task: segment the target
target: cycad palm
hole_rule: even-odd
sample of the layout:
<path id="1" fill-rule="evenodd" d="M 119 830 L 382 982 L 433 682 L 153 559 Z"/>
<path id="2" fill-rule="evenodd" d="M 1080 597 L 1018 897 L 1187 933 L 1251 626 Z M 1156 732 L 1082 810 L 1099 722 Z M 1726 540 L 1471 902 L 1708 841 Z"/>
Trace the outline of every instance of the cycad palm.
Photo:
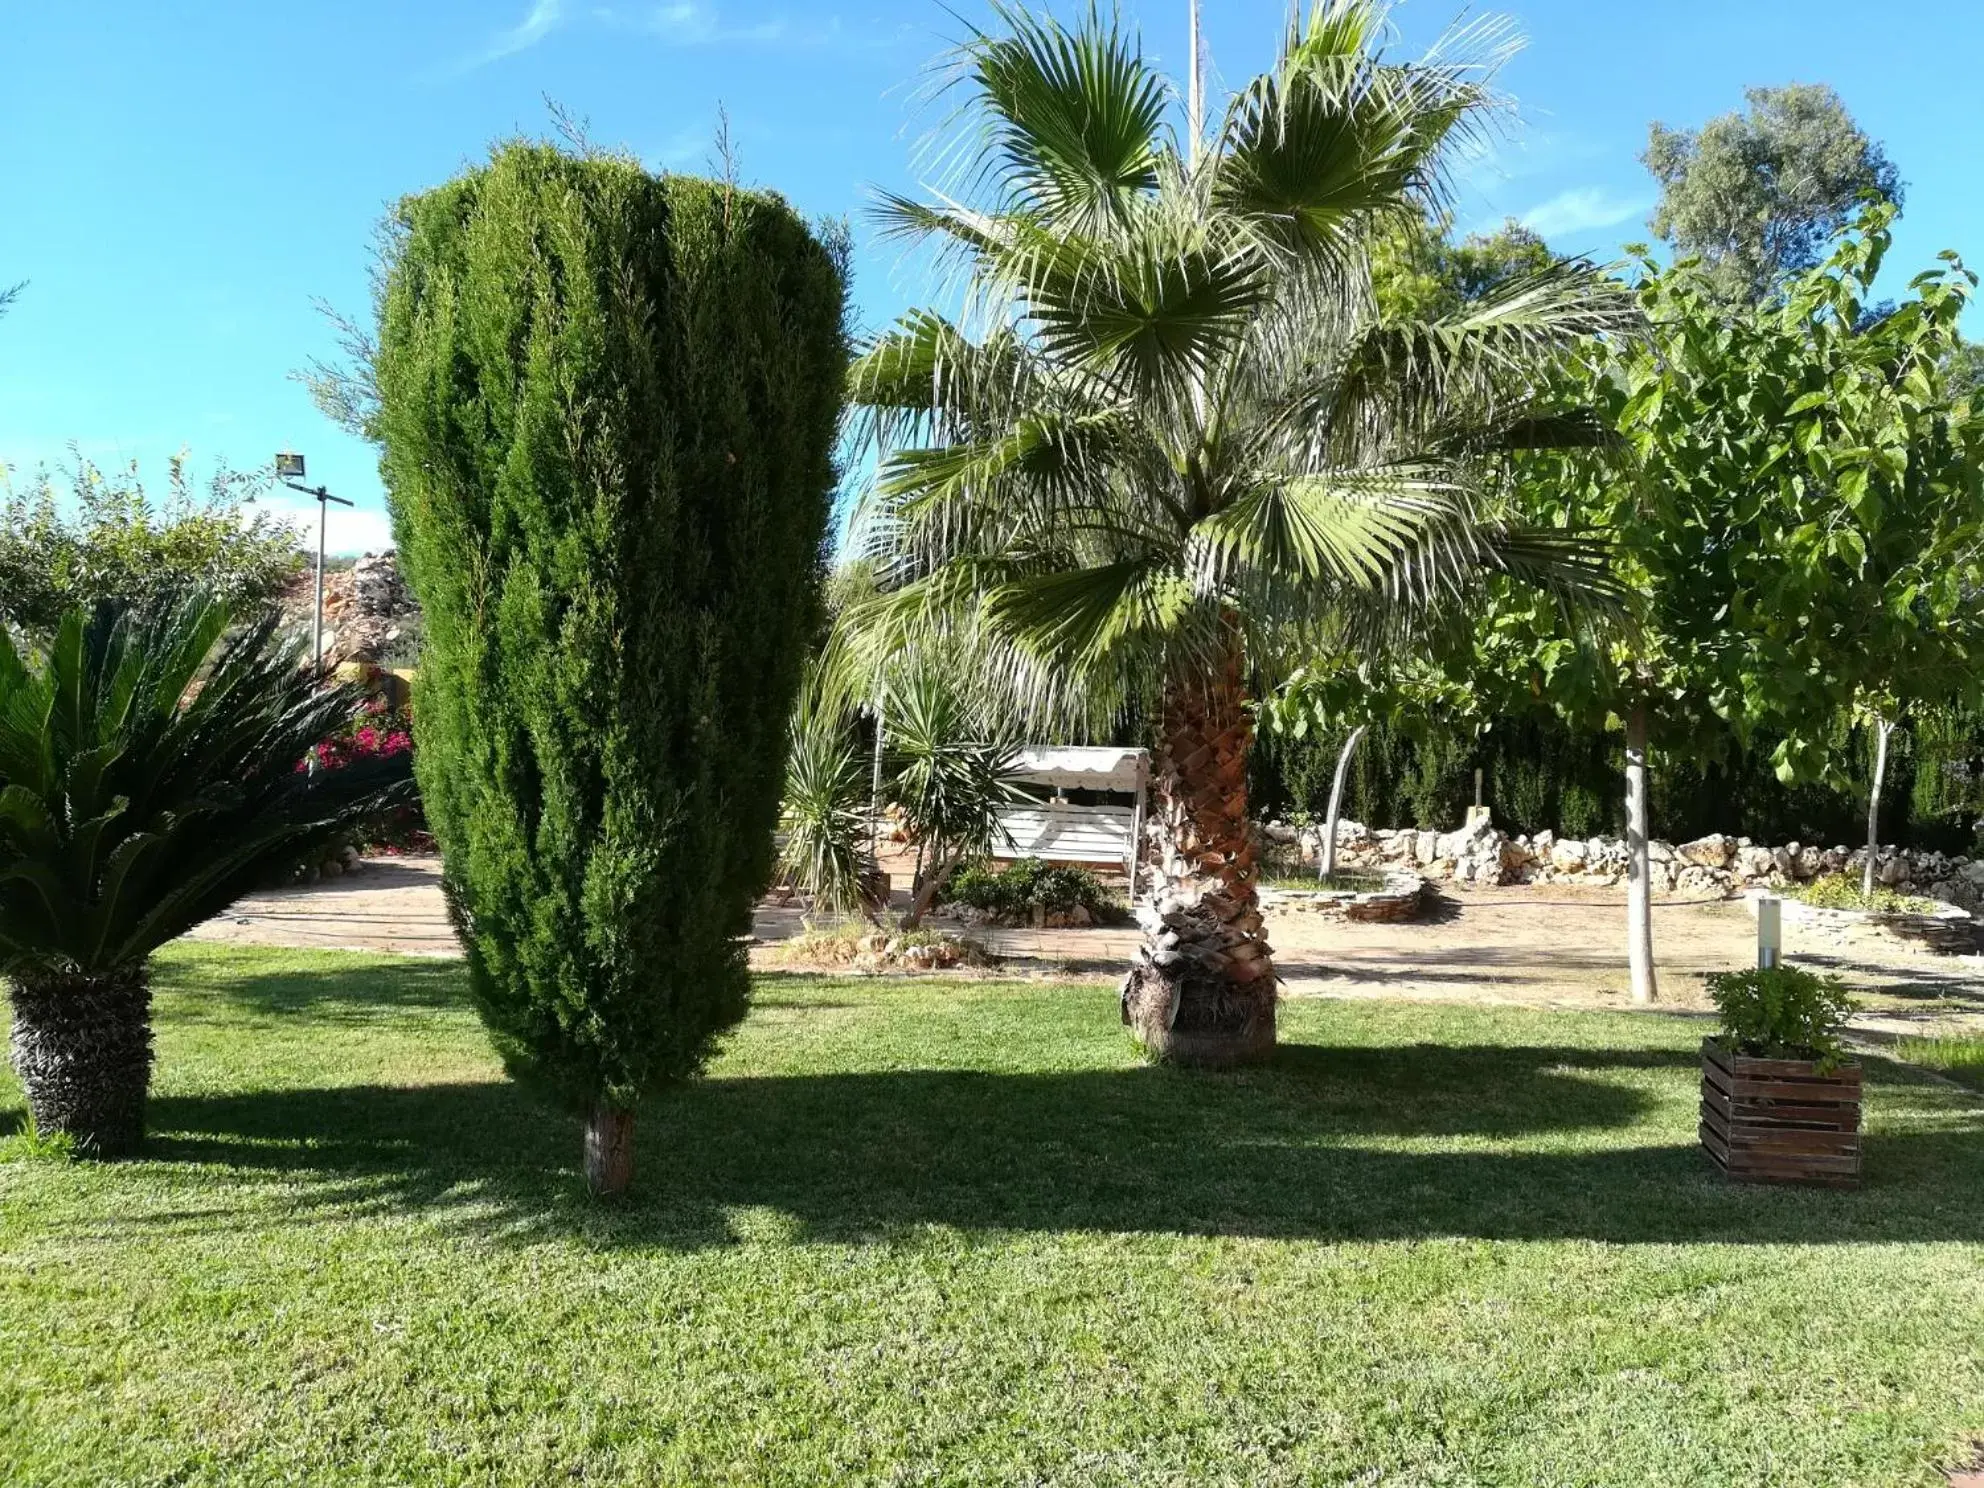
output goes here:
<path id="1" fill-rule="evenodd" d="M 302 666 L 302 642 L 280 635 L 276 616 L 261 616 L 231 633 L 225 605 L 194 599 L 141 612 L 110 605 L 66 615 L 43 659 L 23 658 L 0 627 L 0 974 L 11 982 L 13 1059 L 38 1128 L 67 1134 L 100 1156 L 129 1152 L 141 1139 L 152 1052 L 148 958 L 156 948 L 216 913 L 278 868 L 410 793 L 405 757 L 364 761 L 311 776 L 298 769 L 305 753 L 354 716 L 362 700 L 353 689 L 321 686 Z"/>
<path id="2" fill-rule="evenodd" d="M 895 230 L 960 255 L 971 287 L 960 318 L 913 313 L 865 351 L 852 386 L 878 459 L 861 530 L 885 564 L 886 592 L 852 617 L 868 646 L 896 648 L 931 630 L 964 636 L 1004 664 L 988 677 L 1041 716 L 1142 693 L 1156 706 L 1155 819 L 1165 839 L 1156 894 L 1141 914 L 1150 937 L 1124 985 L 1124 1016 L 1153 1054 L 1209 1062 L 1251 1057 L 1273 1046 L 1274 978 L 1257 902 L 1246 800 L 1250 684 L 1305 647 L 1352 643 L 1496 574 L 1588 593 L 1603 583 L 1600 556 L 1572 534 L 1520 532 L 1496 520 L 1484 487 L 1494 453 L 1541 443 L 1596 443 L 1590 421 L 1549 401 L 1552 371 L 1598 337 L 1629 330 L 1633 312 L 1619 288 L 1585 264 L 1564 263 L 1425 324 L 1385 321 L 1371 295 L 1368 246 L 1391 224 L 1438 201 L 1442 157 L 1479 126 L 1500 31 L 1475 26 L 1418 63 L 1384 56 L 1378 5 L 1331 0 L 1288 36 L 1279 65 L 1237 95 L 1203 149 L 1181 153 L 1169 140 L 1172 92 L 1118 28 L 1092 14 L 1077 30 L 1003 11 L 1007 35 L 977 37 L 963 49 L 964 80 L 984 132 L 975 184 L 997 198 L 987 208 L 889 198 L 884 211 Z"/>

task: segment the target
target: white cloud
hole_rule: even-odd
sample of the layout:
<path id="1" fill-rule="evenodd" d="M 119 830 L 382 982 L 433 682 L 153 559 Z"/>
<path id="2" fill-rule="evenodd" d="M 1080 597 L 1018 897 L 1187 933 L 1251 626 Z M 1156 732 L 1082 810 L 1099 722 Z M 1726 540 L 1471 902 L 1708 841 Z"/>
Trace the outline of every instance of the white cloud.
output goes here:
<path id="1" fill-rule="evenodd" d="M 346 507 L 330 505 L 326 530 L 326 552 L 337 557 L 377 551 L 393 546 L 390 519 L 386 511 L 368 506 Z M 314 554 L 318 529 L 318 503 L 309 497 L 267 491 L 256 498 L 255 508 L 271 512 L 297 529 L 299 544 Z"/>
<path id="2" fill-rule="evenodd" d="M 565 18 L 564 0 L 534 0 L 529 13 L 519 24 L 497 36 L 476 56 L 467 63 L 468 68 L 479 67 L 519 53 L 533 47 L 560 26 Z"/>
<path id="3" fill-rule="evenodd" d="M 700 45 L 740 42 L 776 42 L 787 36 L 787 23 L 781 18 L 774 18 L 746 26 L 727 26 L 714 8 L 695 0 L 674 0 L 653 10 L 648 17 L 648 29 L 667 39 L 681 44 Z"/>
<path id="4" fill-rule="evenodd" d="M 1616 225 L 1648 210 L 1653 204 L 1649 197 L 1617 194 L 1598 187 L 1581 187 L 1564 191 L 1524 213 L 1521 218 L 1522 225 L 1546 237 L 1585 232 Z"/>

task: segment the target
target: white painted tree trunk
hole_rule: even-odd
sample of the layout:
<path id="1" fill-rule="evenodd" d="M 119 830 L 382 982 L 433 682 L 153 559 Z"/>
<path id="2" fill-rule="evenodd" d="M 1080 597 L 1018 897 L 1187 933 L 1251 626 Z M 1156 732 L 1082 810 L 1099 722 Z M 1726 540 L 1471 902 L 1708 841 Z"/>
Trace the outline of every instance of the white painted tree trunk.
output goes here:
<path id="1" fill-rule="evenodd" d="M 1627 925 L 1631 999 L 1636 1003 L 1652 1003 L 1658 996 L 1653 954 L 1649 838 L 1647 816 L 1647 771 L 1648 723 L 1645 703 L 1635 701 L 1626 718 L 1627 888 Z"/>
<path id="2" fill-rule="evenodd" d="M 1343 792 L 1348 768 L 1357 745 L 1366 730 L 1366 725 L 1358 725 L 1352 730 L 1340 754 L 1335 771 L 1319 859 L 1319 879 L 1328 881 L 1336 872 L 1337 833 Z"/>
<path id="3" fill-rule="evenodd" d="M 1889 741 L 1896 724 L 1883 718 L 1877 718 L 1878 738 L 1876 759 L 1867 815 L 1868 836 L 1862 883 L 1863 899 L 1871 900 L 1875 888 L 1876 860 L 1879 844 L 1879 808 L 1887 760 Z"/>

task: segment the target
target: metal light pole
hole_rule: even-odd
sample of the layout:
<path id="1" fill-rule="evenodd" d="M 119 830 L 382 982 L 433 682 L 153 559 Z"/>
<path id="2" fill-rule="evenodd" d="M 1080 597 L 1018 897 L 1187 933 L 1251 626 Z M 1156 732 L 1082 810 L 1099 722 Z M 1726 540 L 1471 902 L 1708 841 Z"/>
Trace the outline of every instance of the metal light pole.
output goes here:
<path id="1" fill-rule="evenodd" d="M 284 451 L 275 457 L 275 474 L 286 487 L 315 498 L 320 508 L 319 540 L 315 578 L 315 595 L 313 629 L 313 659 L 315 672 L 321 677 L 323 670 L 323 618 L 328 504 L 334 502 L 351 508 L 355 502 L 332 495 L 323 485 L 313 488 L 301 483 L 306 473 L 305 459 L 302 455 Z"/>
<path id="2" fill-rule="evenodd" d="M 1189 41 L 1187 109 L 1189 136 L 1188 162 L 1196 167 L 1204 134 L 1204 114 L 1201 5 L 1199 0 L 1189 0 L 1188 13 Z"/>

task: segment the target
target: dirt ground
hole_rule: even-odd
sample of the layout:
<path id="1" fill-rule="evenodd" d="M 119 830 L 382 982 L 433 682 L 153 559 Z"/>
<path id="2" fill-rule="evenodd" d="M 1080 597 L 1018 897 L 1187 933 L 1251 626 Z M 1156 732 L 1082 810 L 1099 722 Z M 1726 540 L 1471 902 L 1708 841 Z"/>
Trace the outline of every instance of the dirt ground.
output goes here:
<path id="1" fill-rule="evenodd" d="M 1286 994 L 1443 1000 L 1580 1008 L 1627 1006 L 1623 892 L 1538 886 L 1452 889 L 1437 897 L 1422 920 L 1406 924 L 1349 924 L 1304 913 L 1277 913 L 1268 926 Z M 410 857 L 369 860 L 351 875 L 313 885 L 255 893 L 191 934 L 195 939 L 257 945 L 354 948 L 417 955 L 453 955 L 458 950 L 440 894 L 438 859 Z M 1927 1026 L 1984 1026 L 1984 956 L 1939 956 L 1868 930 L 1837 938 L 1787 923 L 1785 953 L 1791 962 L 1844 974 L 1867 1006 L 1855 1025 L 1875 1038 Z M 1742 901 L 1673 898 L 1655 902 L 1655 944 L 1662 1005 L 1677 1012 L 1706 1010 L 1702 974 L 1754 963 L 1755 925 Z M 1011 974 L 1114 977 L 1126 962 L 1137 937 L 1133 928 L 975 931 Z M 761 908 L 754 929 L 761 946 L 787 938 L 804 927 L 797 908 Z"/>

